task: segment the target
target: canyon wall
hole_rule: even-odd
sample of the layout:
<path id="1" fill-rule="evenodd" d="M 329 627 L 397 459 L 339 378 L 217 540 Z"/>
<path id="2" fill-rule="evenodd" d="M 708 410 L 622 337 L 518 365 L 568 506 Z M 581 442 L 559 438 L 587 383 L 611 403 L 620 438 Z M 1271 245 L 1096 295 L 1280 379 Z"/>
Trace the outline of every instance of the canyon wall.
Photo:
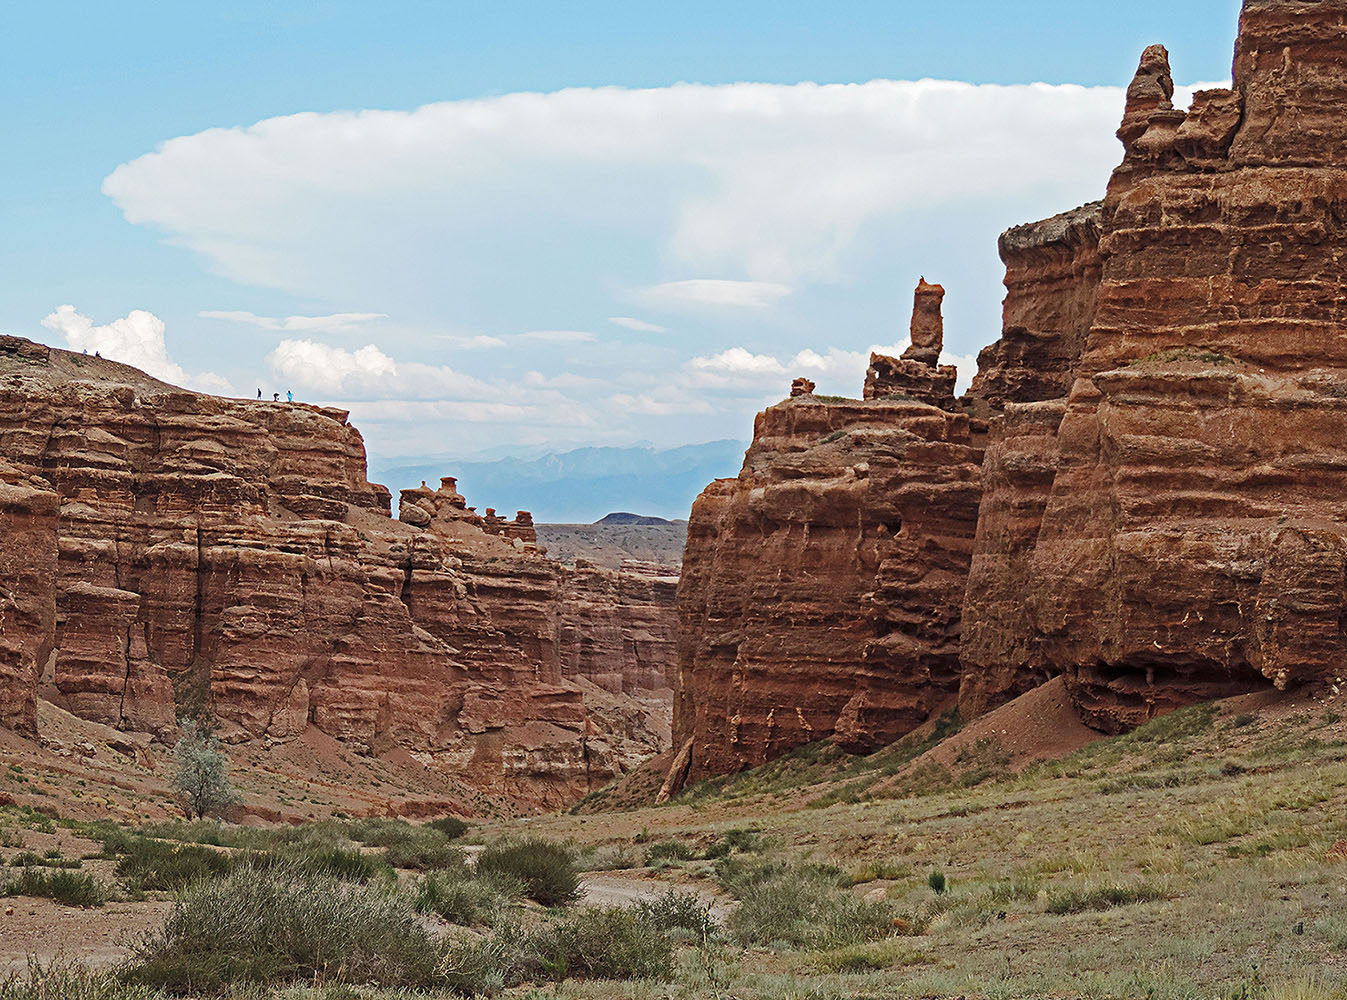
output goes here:
<path id="1" fill-rule="evenodd" d="M 716 482 L 694 504 L 679 591 L 679 666 L 674 743 L 691 746 L 691 779 L 762 763 L 795 746 L 831 735 L 852 749 L 873 748 L 897 738 L 958 693 L 958 619 L 976 523 L 982 424 L 953 404 L 954 369 L 936 367 L 938 333 L 903 359 L 873 357 L 863 400 L 827 401 L 815 397 L 808 382 L 797 383 L 794 396 L 760 414 L 740 477 Z M 918 289 L 917 319 L 938 323 L 937 285 Z"/>
<path id="2" fill-rule="evenodd" d="M 33 733 L 39 695 L 86 720 L 170 738 L 181 714 L 208 709 L 228 740 L 288 740 L 312 726 L 370 754 L 409 752 L 429 768 L 512 798 L 522 808 L 561 807 L 665 746 L 668 736 L 646 730 L 647 699 L 667 703 L 667 675 L 672 669 L 672 589 L 618 573 L 604 587 L 543 557 L 526 513 L 513 520 L 470 510 L 451 484 L 403 493 L 400 520 L 391 519 L 389 492 L 366 481 L 364 445 L 342 410 L 223 399 L 166 386 L 127 366 L 6 337 L 0 346 L 0 522 L 6 537 L 0 567 L 0 723 Z M 587 712 L 580 677 L 618 686 L 619 703 L 605 702 L 605 718 L 618 723 L 611 735 Z M 582 614 L 605 621 L 604 642 L 563 644 L 562 623 Z"/>
<path id="3" fill-rule="evenodd" d="M 926 362 L 909 414 L 877 410 L 865 418 L 880 427 L 857 440 L 836 437 L 868 402 L 813 402 L 807 391 L 761 414 L 741 477 L 712 485 L 694 510 L 679 601 L 680 639 L 674 742 L 685 750 L 671 783 L 750 766 L 824 735 L 858 749 L 909 731 L 956 686 L 962 717 L 973 717 L 1061 674 L 1083 719 L 1101 732 L 1119 732 L 1185 704 L 1253 689 L 1339 683 L 1347 641 L 1347 314 L 1347 117 L 1347 0 L 1245 0 L 1231 89 L 1198 92 L 1189 111 L 1175 109 L 1168 53 L 1158 45 L 1143 53 L 1118 133 L 1125 152 L 1102 201 L 1005 233 L 1000 244 L 1007 285 L 1002 336 L 980 355 L 979 373 L 963 399 L 947 398 L 922 332 L 938 328 L 938 286 L 918 285 L 911 356 L 874 359 L 866 389 Z M 902 441 L 921 422 L 940 422 L 947 449 L 970 420 L 967 450 L 949 449 L 936 470 L 912 461 Z M 968 484 L 955 505 L 926 502 L 895 517 L 898 497 L 925 494 L 935 472 Z M 916 601 L 901 614 L 879 613 L 888 580 L 905 580 Z M 941 543 L 891 547 L 886 540 L 923 535 L 930 520 Z M 851 736 L 858 704 L 875 720 L 870 741 Z M 921 621 L 942 621 L 940 644 L 922 633 Z"/>

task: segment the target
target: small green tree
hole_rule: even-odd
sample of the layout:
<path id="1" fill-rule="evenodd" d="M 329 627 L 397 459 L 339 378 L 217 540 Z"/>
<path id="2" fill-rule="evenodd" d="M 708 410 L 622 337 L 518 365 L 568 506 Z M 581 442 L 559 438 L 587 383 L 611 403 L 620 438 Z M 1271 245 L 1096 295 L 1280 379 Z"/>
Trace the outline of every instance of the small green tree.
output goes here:
<path id="1" fill-rule="evenodd" d="M 191 719 L 183 719 L 179 721 L 181 736 L 175 747 L 176 770 L 172 783 L 174 789 L 182 796 L 187 818 L 205 818 L 208 813 L 219 813 L 240 800 L 228 777 L 228 760 L 218 738 Z"/>

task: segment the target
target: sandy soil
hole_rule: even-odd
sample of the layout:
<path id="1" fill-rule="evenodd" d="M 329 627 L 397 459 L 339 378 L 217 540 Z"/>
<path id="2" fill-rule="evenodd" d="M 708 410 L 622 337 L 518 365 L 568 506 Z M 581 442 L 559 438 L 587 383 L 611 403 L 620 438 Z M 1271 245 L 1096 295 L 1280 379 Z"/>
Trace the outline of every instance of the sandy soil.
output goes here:
<path id="1" fill-rule="evenodd" d="M 25 968 L 30 955 L 45 963 L 58 956 L 76 958 L 90 965 L 102 967 L 114 965 L 126 957 L 136 941 L 147 932 L 159 927 L 173 905 L 166 901 L 150 901 L 135 903 L 110 903 L 98 909 L 83 909 L 59 905 L 48 900 L 25 897 L 15 897 L 0 901 L 0 972 Z"/>

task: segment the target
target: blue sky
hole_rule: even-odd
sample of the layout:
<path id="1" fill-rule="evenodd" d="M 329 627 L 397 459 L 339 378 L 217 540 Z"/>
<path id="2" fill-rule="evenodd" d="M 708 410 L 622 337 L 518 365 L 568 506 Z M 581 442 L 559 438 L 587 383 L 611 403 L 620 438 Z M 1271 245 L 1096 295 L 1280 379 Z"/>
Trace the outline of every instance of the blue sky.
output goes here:
<path id="1" fill-rule="evenodd" d="M 679 443 L 749 435 L 752 413 L 806 373 L 830 391 L 856 393 L 868 348 L 900 344 L 918 275 L 946 284 L 948 353 L 965 359 L 996 337 L 1001 291 L 993 238 L 1004 226 L 1069 207 L 1100 194 L 1114 160 L 1118 95 L 1146 43 L 1167 43 L 1180 82 L 1227 79 L 1239 4 L 1230 0 L 1114 3 L 889 3 L 326 3 L 201 5 L 6 2 L 0 9 L 0 125 L 7 140 L 0 171 L 0 330 L 64 345 L 96 344 L 188 384 L 244 393 L 293 387 L 302 398 L 348 405 L 378 454 L 470 453 L 512 444 Z M 800 87 L 930 78 L 979 86 Z"/>

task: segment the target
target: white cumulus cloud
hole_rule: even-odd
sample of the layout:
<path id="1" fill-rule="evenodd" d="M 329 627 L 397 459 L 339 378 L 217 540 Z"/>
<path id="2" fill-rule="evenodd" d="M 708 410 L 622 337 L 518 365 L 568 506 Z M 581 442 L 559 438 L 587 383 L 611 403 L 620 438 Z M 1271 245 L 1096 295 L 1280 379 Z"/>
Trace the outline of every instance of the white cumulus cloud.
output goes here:
<path id="1" fill-rule="evenodd" d="M 104 325 L 96 325 L 92 318 L 78 313 L 73 305 L 61 305 L 42 320 L 42 325 L 49 330 L 63 335 L 71 350 L 100 354 L 106 358 L 136 367 L 163 381 L 199 391 L 220 394 L 232 394 L 233 390 L 227 380 L 211 372 L 190 374 L 169 357 L 165 336 L 165 324 L 159 317 L 145 310 L 133 310 L 125 317 Z"/>
<path id="2" fill-rule="evenodd" d="M 280 342 L 265 360 L 273 373 L 288 388 L 298 388 L 302 393 L 330 399 L 395 400 L 433 400 L 491 402 L 506 400 L 510 397 L 509 385 L 484 381 L 446 366 L 395 360 L 373 343 L 352 351 L 308 339 L 288 340 Z"/>

